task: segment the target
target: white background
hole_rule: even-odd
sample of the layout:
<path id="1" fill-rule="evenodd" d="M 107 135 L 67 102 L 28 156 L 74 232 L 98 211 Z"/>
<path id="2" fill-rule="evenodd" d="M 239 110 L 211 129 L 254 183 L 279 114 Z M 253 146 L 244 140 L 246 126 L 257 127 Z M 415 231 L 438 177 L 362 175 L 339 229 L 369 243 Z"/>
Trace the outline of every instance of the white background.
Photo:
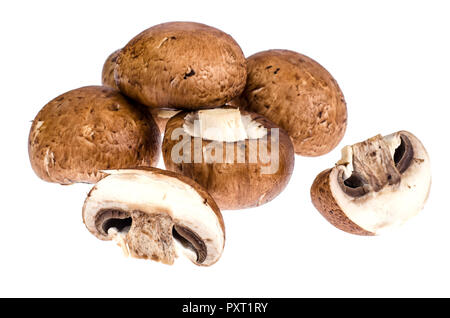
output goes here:
<path id="1" fill-rule="evenodd" d="M 450 296 L 450 217 L 448 180 L 450 84 L 450 7 L 446 1 L 373 1 L 372 5 L 358 1 L 174 1 L 123 1 L 56 1 L 2 2 L 0 10 L 0 56 L 1 118 L 0 296 L 88 296 L 205 297 L 350 296 Z M 294 175 L 286 190 L 273 201 L 261 207 L 242 211 L 224 211 L 227 236 L 225 252 L 217 264 L 208 268 L 197 267 L 181 258 L 172 266 L 124 257 L 114 243 L 99 241 L 86 230 L 82 222 L 81 208 L 90 185 L 62 186 L 41 181 L 31 170 L 27 152 L 27 141 L 30 123 L 42 106 L 61 93 L 82 86 L 100 83 L 102 65 L 108 54 L 126 44 L 134 35 L 155 24 L 176 20 L 195 21 L 215 26 L 232 35 L 241 46 L 247 56 L 259 51 L 274 48 L 292 49 L 312 57 L 328 69 L 342 87 L 348 106 L 348 128 L 343 142 L 333 152 L 318 158 L 297 157 Z M 376 237 L 358 237 L 336 230 L 316 211 L 310 202 L 309 189 L 316 174 L 334 164 L 340 157 L 340 148 L 380 133 L 387 134 L 402 129 L 409 130 L 419 137 L 427 148 L 432 161 L 433 183 L 428 203 L 419 215 L 393 234 Z"/>

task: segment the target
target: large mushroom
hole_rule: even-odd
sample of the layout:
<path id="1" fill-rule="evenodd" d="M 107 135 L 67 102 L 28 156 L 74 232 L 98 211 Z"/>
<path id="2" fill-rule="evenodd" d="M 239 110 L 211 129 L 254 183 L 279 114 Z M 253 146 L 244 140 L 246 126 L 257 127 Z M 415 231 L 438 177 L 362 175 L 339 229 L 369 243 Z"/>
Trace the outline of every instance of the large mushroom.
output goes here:
<path id="1" fill-rule="evenodd" d="M 276 197 L 286 186 L 291 176 L 294 165 L 294 153 L 292 144 L 287 133 L 265 118 L 263 116 L 234 108 L 227 107 L 187 112 L 182 112 L 171 118 L 167 123 L 162 148 L 165 165 L 168 170 L 178 172 L 194 180 L 204 187 L 215 200 L 221 209 L 238 209 L 262 205 Z"/>
<path id="2" fill-rule="evenodd" d="M 215 28 L 202 24 L 190 22 L 172 22 L 154 26 L 144 31 L 131 40 L 121 51 L 116 61 L 115 74 L 116 83 L 122 93 L 150 107 L 194 109 L 216 107 L 224 104 L 240 94 L 244 89 L 246 78 L 246 61 L 241 49 L 231 36 Z"/>
<path id="3" fill-rule="evenodd" d="M 100 86 L 89 86 L 70 91 L 57 97 L 44 106 L 33 121 L 29 134 L 28 147 L 31 164 L 34 171 L 42 180 L 64 184 L 71 184 L 77 182 L 96 183 L 104 174 L 99 170 L 124 168 L 140 166 L 153 166 L 157 164 L 160 152 L 160 134 L 157 126 L 150 114 L 112 88 Z"/>
<path id="4" fill-rule="evenodd" d="M 223 251 L 225 240 L 225 229 L 221 213 L 211 196 L 200 186 L 190 179 L 175 173 L 154 168 L 139 169 L 107 171 L 108 175 L 97 183 L 88 194 L 83 209 L 83 220 L 88 230 L 100 240 L 115 240 L 126 254 L 130 253 L 133 257 L 155 260 L 167 264 L 172 264 L 177 256 L 184 255 L 197 265 L 209 266 L 215 263 L 220 257 Z"/>
<path id="5" fill-rule="evenodd" d="M 346 104 L 342 93 L 337 83 L 327 70 L 311 58 L 295 52 L 286 50 L 269 50 L 254 54 L 247 59 L 248 67 L 248 75 L 246 87 L 240 98 L 232 102 L 247 110 L 261 114 L 288 132 L 293 142 L 296 154 L 307 156 L 318 156 L 329 152 L 340 142 L 346 130 L 347 118 Z"/>
<path id="6" fill-rule="evenodd" d="M 430 161 L 427 153 L 421 142 L 412 134 L 406 131 L 400 131 L 384 137 L 379 135 L 362 142 L 344 148 L 342 152 L 342 158 L 335 167 L 324 171 L 317 176 L 311 188 L 311 196 L 313 204 L 330 223 L 340 229 L 353 234 L 366 235 L 374 235 L 398 226 L 417 214 L 423 207 L 428 196 L 431 183 Z"/>

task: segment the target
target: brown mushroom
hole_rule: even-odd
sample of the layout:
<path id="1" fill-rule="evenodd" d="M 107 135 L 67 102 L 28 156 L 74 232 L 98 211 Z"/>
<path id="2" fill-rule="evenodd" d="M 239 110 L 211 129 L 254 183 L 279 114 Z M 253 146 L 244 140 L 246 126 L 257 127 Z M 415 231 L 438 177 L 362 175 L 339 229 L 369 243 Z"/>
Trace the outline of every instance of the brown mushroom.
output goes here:
<path id="1" fill-rule="evenodd" d="M 89 193 L 83 207 L 83 220 L 88 230 L 99 239 L 106 240 L 115 240 L 122 248 L 125 254 L 129 253 L 134 257 L 155 260 L 167 264 L 173 264 L 175 258 L 184 253 L 194 264 L 208 266 L 214 264 L 220 257 L 223 251 L 225 240 L 225 230 L 221 212 L 212 198 L 203 188 L 190 179 L 175 173 L 154 168 L 141 168 L 106 171 L 107 176 L 98 182 Z"/>
<path id="2" fill-rule="evenodd" d="M 229 107 L 178 113 L 168 121 L 162 146 L 165 165 L 168 170 L 178 172 L 194 180 L 204 187 L 215 200 L 221 209 L 238 209 L 257 206 L 261 205 L 275 198 L 285 187 L 289 181 L 294 167 L 294 153 L 292 144 L 287 133 L 265 118 L 257 114 Z"/>
<path id="3" fill-rule="evenodd" d="M 196 109 L 221 106 L 241 93 L 245 86 L 246 74 L 246 61 L 241 49 L 231 36 L 215 28 L 202 24 L 190 22 L 172 22 L 154 26 L 144 31 L 131 40 L 122 50 L 117 59 L 117 66 L 115 70 L 115 78 L 120 91 L 143 104 L 151 107 Z"/>
<path id="4" fill-rule="evenodd" d="M 328 221 L 339 229 L 353 234 L 366 235 L 375 235 L 402 224 L 422 210 L 428 196 L 431 183 L 430 161 L 427 153 L 421 142 L 413 135 L 406 131 L 400 131 L 384 137 L 379 135 L 351 146 L 346 146 L 342 152 L 342 158 L 335 167 L 324 171 L 317 176 L 311 188 L 311 196 L 313 204 Z"/>
<path id="5" fill-rule="evenodd" d="M 104 86 L 108 86 L 118 90 L 118 88 L 115 82 L 114 75 L 114 70 L 116 65 L 116 61 L 118 56 L 120 52 L 120 49 L 119 49 L 110 54 L 106 60 L 103 66 L 102 73 L 102 83 Z"/>
<path id="6" fill-rule="evenodd" d="M 141 166 L 152 166 L 157 164 L 160 152 L 160 135 L 157 127 L 151 115 L 110 87 L 96 86 L 89 86 L 73 90 L 58 96 L 43 107 L 34 120 L 30 130 L 28 143 L 29 155 L 32 167 L 36 174 L 43 180 L 63 184 L 70 184 L 78 182 L 94 183 L 100 179 L 104 174 L 98 171 L 104 169 L 114 169 Z"/>
<path id="7" fill-rule="evenodd" d="M 238 104 L 243 108 L 263 115 L 288 132 L 294 144 L 295 153 L 304 156 L 318 156 L 329 152 L 341 141 L 346 129 L 347 117 L 346 104 L 342 92 L 333 77 L 320 65 L 315 61 L 304 55 L 289 50 L 269 50 L 252 55 L 247 59 L 248 67 L 248 75 L 246 87 L 239 100 Z"/>

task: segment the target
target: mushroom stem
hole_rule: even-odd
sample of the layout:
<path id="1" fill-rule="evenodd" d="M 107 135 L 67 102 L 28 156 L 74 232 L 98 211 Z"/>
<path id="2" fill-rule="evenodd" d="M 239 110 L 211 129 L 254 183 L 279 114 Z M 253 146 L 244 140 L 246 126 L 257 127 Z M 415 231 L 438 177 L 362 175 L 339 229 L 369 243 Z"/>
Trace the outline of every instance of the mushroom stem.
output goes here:
<path id="1" fill-rule="evenodd" d="M 350 165 L 352 174 L 348 177 L 349 169 L 343 170 L 338 174 L 338 182 L 344 192 L 350 196 L 355 197 L 360 197 L 371 191 L 379 192 L 386 185 L 400 184 L 401 175 L 411 164 L 414 154 L 413 148 L 410 140 L 404 135 L 399 135 L 399 142 L 397 147 L 383 136 L 378 135 L 365 141 L 344 148 L 343 157 L 337 164 Z"/>
<path id="2" fill-rule="evenodd" d="M 132 212 L 133 222 L 127 237 L 128 246 L 132 255 L 139 258 L 149 258 L 156 261 L 160 261 L 166 264 L 173 264 L 174 260 L 176 256 L 172 234 L 173 221 L 169 215 L 161 213 L 149 214 L 138 211 Z"/>
<path id="3" fill-rule="evenodd" d="M 356 144 L 352 146 L 353 150 L 353 163 L 354 171 L 361 175 L 362 179 L 367 181 L 371 190 L 378 192 L 386 185 L 398 184 L 400 182 L 401 176 L 390 153 L 388 146 L 380 134 L 365 141 Z"/>

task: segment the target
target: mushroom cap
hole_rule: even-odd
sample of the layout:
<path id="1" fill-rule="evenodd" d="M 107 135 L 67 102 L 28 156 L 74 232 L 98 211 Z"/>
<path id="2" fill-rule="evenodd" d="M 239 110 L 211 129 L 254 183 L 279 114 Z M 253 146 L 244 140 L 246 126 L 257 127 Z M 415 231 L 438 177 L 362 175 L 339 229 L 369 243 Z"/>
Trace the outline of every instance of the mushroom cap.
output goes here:
<path id="1" fill-rule="evenodd" d="M 83 208 L 83 220 L 88 230 L 99 239 L 110 240 L 114 238 L 109 228 L 114 226 L 116 230 L 121 230 L 120 222 L 129 227 L 126 231 L 122 231 L 125 242 L 133 257 L 148 258 L 170 264 L 182 252 L 196 264 L 208 266 L 214 264 L 221 256 L 225 242 L 225 228 L 221 213 L 217 205 L 209 194 L 199 185 L 192 180 L 179 174 L 155 168 L 137 168 L 106 171 L 107 175 L 94 186 L 87 196 Z M 180 237 L 191 241 L 190 251 L 186 248 L 181 248 L 180 244 L 175 245 L 174 238 L 180 241 Z"/>
<path id="2" fill-rule="evenodd" d="M 110 54 L 104 63 L 102 71 L 102 85 L 107 86 L 114 88 L 118 91 L 118 88 L 115 82 L 114 75 L 114 70 L 116 65 L 116 61 L 118 56 L 120 52 L 120 49 L 117 50 Z"/>
<path id="3" fill-rule="evenodd" d="M 221 210 L 232 210 L 259 206 L 272 200 L 286 187 L 292 174 L 295 160 L 292 143 L 288 135 L 283 129 L 279 129 L 277 147 L 272 146 L 272 135 L 275 139 L 273 128 L 280 128 L 267 119 L 258 114 L 240 110 L 242 117 L 250 116 L 251 120 L 267 129 L 267 134 L 264 138 L 256 139 L 247 139 L 243 141 L 227 142 L 210 140 L 189 135 L 186 131 L 178 138 L 177 132 L 184 128 L 185 118 L 198 112 L 182 112 L 173 117 L 167 122 L 162 147 L 164 161 L 166 169 L 180 173 L 192 179 L 204 187 L 215 200 Z M 212 154 L 211 149 L 218 145 L 223 151 L 223 156 Z M 172 156 L 173 151 L 181 157 L 187 156 L 187 160 L 176 162 Z M 179 148 L 182 142 L 188 142 L 188 148 Z M 232 157 L 227 156 L 229 149 Z M 196 158 L 199 153 L 200 159 Z"/>
<path id="4" fill-rule="evenodd" d="M 246 79 L 246 61 L 241 49 L 231 36 L 215 28 L 202 24 L 190 22 L 171 22 L 154 26 L 144 31 L 131 40 L 122 50 L 118 57 L 115 72 L 116 83 L 124 94 L 150 107 L 174 108 L 197 109 L 207 107 L 221 106 L 241 93 L 244 88 Z"/>
<path id="5" fill-rule="evenodd" d="M 120 49 L 110 54 L 104 64 L 102 72 L 102 83 L 104 86 L 108 86 L 113 88 L 119 90 L 116 84 L 114 77 L 114 71 L 116 64 L 116 60 L 120 52 Z M 180 111 L 174 109 L 156 108 L 148 108 L 159 129 L 161 134 L 164 133 L 165 126 L 168 120 L 168 119 Z"/>
<path id="6" fill-rule="evenodd" d="M 364 142 L 345 147 L 343 151 L 343 157 L 334 168 L 325 170 L 317 176 L 311 188 L 311 198 L 314 205 L 323 216 L 332 224 L 338 228 L 349 233 L 361 235 L 376 235 L 397 227 L 421 211 L 427 199 L 431 184 L 431 173 L 429 157 L 422 143 L 412 133 L 405 131 L 400 131 L 384 137 L 378 135 Z"/>
<path id="7" fill-rule="evenodd" d="M 263 115 L 288 132 L 292 140 L 296 154 L 306 156 L 318 156 L 327 153 L 337 146 L 345 133 L 347 121 L 347 112 L 344 97 L 337 83 L 327 70 L 315 61 L 304 55 L 289 50 L 269 50 L 254 54 L 247 59 L 247 68 L 248 74 L 246 87 L 239 100 L 240 107 Z"/>
<path id="8" fill-rule="evenodd" d="M 89 86 L 72 90 L 57 97 L 44 106 L 33 121 L 29 134 L 28 147 L 31 164 L 34 171 L 42 180 L 64 184 L 70 184 L 78 182 L 95 183 L 104 175 L 99 170 L 156 165 L 158 161 L 160 152 L 160 134 L 154 120 L 147 112 L 112 88 L 99 86 Z"/>

